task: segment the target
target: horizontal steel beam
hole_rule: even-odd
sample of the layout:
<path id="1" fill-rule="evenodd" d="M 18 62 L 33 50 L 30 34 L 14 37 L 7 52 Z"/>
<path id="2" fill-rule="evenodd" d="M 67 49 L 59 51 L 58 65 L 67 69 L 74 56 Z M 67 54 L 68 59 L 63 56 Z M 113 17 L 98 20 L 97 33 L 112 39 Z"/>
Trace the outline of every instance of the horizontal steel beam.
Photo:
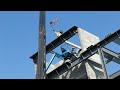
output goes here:
<path id="1" fill-rule="evenodd" d="M 85 51 L 82 53 L 81 53 L 80 57 L 79 57 L 76 59 L 71 60 L 71 62 L 65 63 L 51 72 L 47 74 L 48 79 L 49 78 L 56 77 L 56 75 L 60 75 L 67 71 L 71 68 L 77 65 L 83 61 L 87 60 L 87 59 L 93 55 L 98 52 L 98 48 L 101 47 L 103 47 L 111 42 L 120 36 L 120 29 L 118 30 L 104 39 L 93 46 L 89 48 Z M 75 63 L 72 67 L 72 64 L 70 67 L 70 63 Z"/>
<path id="2" fill-rule="evenodd" d="M 120 64 L 120 59 L 119 54 L 108 49 L 104 47 L 102 48 L 104 55 L 104 57 L 108 59 L 106 62 L 106 64 L 110 62 L 111 61 L 113 61 L 119 64 Z"/>
<path id="3" fill-rule="evenodd" d="M 118 53 L 115 52 L 107 48 L 103 47 L 102 49 L 104 53 L 104 55 L 107 54 L 113 57 L 119 58 L 119 57 Z M 110 59 L 108 57 L 110 56 L 106 57 L 106 58 Z"/>
<path id="4" fill-rule="evenodd" d="M 120 45 L 120 38 L 118 38 L 113 41 L 113 42 L 119 45 Z"/>
<path id="5" fill-rule="evenodd" d="M 116 72 L 109 76 L 110 79 L 120 79 L 120 70 Z"/>
<path id="6" fill-rule="evenodd" d="M 118 59 L 119 58 L 114 58 L 110 61 L 116 62 L 114 63 L 120 64 L 120 58 Z"/>
<path id="7" fill-rule="evenodd" d="M 54 49 L 63 43 L 67 40 L 69 39 L 77 33 L 77 28 L 79 27 L 74 26 L 60 36 L 54 40 L 46 46 L 46 54 L 47 54 Z M 38 52 L 37 52 L 29 58 L 34 59 L 38 56 Z"/>
<path id="8" fill-rule="evenodd" d="M 75 44 L 68 41 L 65 41 L 65 43 L 70 45 L 76 48 L 81 49 L 81 47 Z"/>

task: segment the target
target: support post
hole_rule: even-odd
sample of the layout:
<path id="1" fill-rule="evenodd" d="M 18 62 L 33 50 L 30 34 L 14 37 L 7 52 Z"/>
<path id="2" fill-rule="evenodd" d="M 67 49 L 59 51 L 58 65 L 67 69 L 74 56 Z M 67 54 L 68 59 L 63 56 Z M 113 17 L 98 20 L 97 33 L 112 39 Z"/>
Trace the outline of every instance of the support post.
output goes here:
<path id="1" fill-rule="evenodd" d="M 40 11 L 39 23 L 39 27 L 38 42 L 38 53 L 37 68 L 37 72 L 36 79 L 45 79 L 46 77 L 46 38 L 45 23 L 45 11 Z"/>
<path id="2" fill-rule="evenodd" d="M 104 74 L 105 79 L 108 79 L 109 78 L 107 73 L 106 64 L 105 66 L 106 63 L 105 62 L 103 53 L 102 48 L 101 46 L 98 46 L 98 52 L 102 63 L 102 67 Z"/>

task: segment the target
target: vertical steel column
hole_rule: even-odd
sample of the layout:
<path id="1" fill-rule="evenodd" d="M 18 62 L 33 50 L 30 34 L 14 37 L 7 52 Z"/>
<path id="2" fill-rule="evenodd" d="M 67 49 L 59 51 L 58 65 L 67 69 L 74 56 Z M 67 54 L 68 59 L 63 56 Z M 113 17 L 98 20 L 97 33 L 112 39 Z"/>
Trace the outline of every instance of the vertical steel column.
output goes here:
<path id="1" fill-rule="evenodd" d="M 37 72 L 36 79 L 45 79 L 46 77 L 46 38 L 45 23 L 45 11 L 40 11 L 39 23 L 39 27 L 38 42 L 38 53 L 37 68 Z"/>
<path id="2" fill-rule="evenodd" d="M 102 48 L 101 46 L 98 46 L 98 53 L 99 53 L 102 64 L 102 68 L 104 72 L 104 75 L 105 79 L 108 79 L 108 76 L 105 64 L 104 57 L 103 53 Z"/>

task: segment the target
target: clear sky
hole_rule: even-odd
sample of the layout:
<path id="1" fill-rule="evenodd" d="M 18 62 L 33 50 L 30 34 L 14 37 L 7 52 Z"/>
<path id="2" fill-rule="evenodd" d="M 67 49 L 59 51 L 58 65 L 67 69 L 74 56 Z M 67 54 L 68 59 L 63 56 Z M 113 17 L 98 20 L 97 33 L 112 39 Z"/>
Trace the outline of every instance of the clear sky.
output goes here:
<path id="1" fill-rule="evenodd" d="M 0 79 L 34 79 L 35 77 L 34 72 L 34 68 L 32 60 L 29 57 L 35 53 L 37 51 L 38 47 L 38 37 L 39 17 L 39 11 L 0 11 Z M 106 35 L 119 29 L 120 29 L 120 12 L 118 11 L 47 11 L 46 14 L 46 33 L 47 37 L 46 38 L 47 44 L 49 43 L 56 38 L 56 36 L 53 32 L 52 30 L 54 29 L 56 30 L 62 29 L 64 32 L 70 28 L 75 25 L 86 30 L 87 31 L 97 36 L 102 40 Z M 109 74 L 110 74 L 120 69 L 120 65 L 119 65 L 115 63 L 109 63 L 111 64 L 107 65 L 108 70 Z M 106 47 L 110 48 L 116 52 L 120 52 L 120 46 L 112 43 Z M 50 25 L 50 21 L 51 21 L 56 18 L 57 16 L 59 19 L 57 24 L 52 28 Z M 74 40 L 76 44 L 80 44 L 79 43 L 76 39 L 78 38 L 72 40 L 73 42 Z M 51 56 L 48 56 L 47 59 L 48 60 Z"/>

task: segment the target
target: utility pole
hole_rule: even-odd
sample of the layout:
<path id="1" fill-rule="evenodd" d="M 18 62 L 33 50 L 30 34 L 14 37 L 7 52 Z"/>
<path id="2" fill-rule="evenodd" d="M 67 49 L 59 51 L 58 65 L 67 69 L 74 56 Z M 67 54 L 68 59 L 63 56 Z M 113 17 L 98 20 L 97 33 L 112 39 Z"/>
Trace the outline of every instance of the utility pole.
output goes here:
<path id="1" fill-rule="evenodd" d="M 46 77 L 46 37 L 45 22 L 45 11 L 40 11 L 39 18 L 39 27 L 38 42 L 38 55 L 37 66 L 37 70 L 36 79 L 45 79 Z"/>

